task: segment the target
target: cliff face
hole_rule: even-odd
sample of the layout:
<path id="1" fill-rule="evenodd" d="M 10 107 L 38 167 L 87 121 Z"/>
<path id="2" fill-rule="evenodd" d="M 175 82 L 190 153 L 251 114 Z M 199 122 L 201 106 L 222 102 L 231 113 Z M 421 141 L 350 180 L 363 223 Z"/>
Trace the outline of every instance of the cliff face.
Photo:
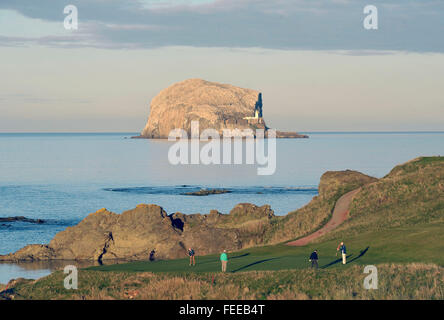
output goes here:
<path id="1" fill-rule="evenodd" d="M 185 130 L 190 137 L 191 129 L 191 121 L 199 121 L 199 128 L 201 132 L 208 128 L 218 130 L 221 135 L 223 128 L 231 129 L 266 128 L 265 124 L 261 118 L 262 114 L 262 97 L 259 91 L 249 89 L 245 89 L 226 84 L 222 84 L 198 79 L 190 79 L 175 84 L 161 91 L 151 102 L 149 119 L 140 137 L 151 138 L 168 138 L 170 131 L 177 128 Z M 248 120 L 243 118 L 249 117 L 254 118 L 257 111 L 260 120 L 252 119 Z"/>

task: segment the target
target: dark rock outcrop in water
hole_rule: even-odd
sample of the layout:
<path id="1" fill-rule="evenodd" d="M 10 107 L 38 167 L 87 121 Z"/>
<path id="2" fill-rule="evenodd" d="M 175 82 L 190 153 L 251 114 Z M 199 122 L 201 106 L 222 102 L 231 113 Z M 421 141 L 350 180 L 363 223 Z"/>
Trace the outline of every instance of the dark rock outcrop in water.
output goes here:
<path id="1" fill-rule="evenodd" d="M 103 209 L 91 214 L 78 224 L 59 233 L 46 245 L 29 245 L 12 254 L 0 256 L 0 261 L 25 261 L 58 259 L 63 260 L 91 260 L 101 262 L 105 260 L 118 259 L 133 260 L 168 259 L 184 257 L 189 247 L 193 247 L 198 255 L 202 255 L 220 252 L 222 250 L 237 250 L 250 245 L 249 235 L 243 233 L 242 226 L 243 222 L 256 223 L 265 223 L 275 215 L 268 205 L 260 207 L 250 204 L 239 204 L 228 214 L 221 214 L 215 210 L 205 215 L 198 214 L 186 215 L 179 213 L 169 215 L 159 206 L 142 204 L 131 210 L 118 214 Z"/>
<path id="2" fill-rule="evenodd" d="M 232 191 L 224 189 L 201 189 L 201 190 L 193 192 L 189 192 L 181 194 L 183 195 L 198 196 L 205 196 L 219 194 L 231 193 Z"/>
<path id="3" fill-rule="evenodd" d="M 191 134 L 191 121 L 198 121 L 200 133 L 206 129 L 213 129 L 218 131 L 221 136 L 224 129 L 252 129 L 254 134 L 257 129 L 264 129 L 267 137 L 268 128 L 262 115 L 263 111 L 262 93 L 255 90 L 236 87 L 228 84 L 224 84 L 197 79 L 188 79 L 174 84 L 160 92 L 151 102 L 148 121 L 140 136 L 136 138 L 166 139 L 172 129 L 184 129 L 190 138 Z M 283 132 L 277 131 L 275 135 L 279 138 L 307 138 L 308 136 L 299 134 L 295 132 Z"/>
<path id="4" fill-rule="evenodd" d="M 0 217 L 0 223 L 3 222 L 23 222 L 40 224 L 45 223 L 45 221 L 41 219 L 35 219 L 27 218 L 23 216 L 17 216 L 13 217 Z"/>

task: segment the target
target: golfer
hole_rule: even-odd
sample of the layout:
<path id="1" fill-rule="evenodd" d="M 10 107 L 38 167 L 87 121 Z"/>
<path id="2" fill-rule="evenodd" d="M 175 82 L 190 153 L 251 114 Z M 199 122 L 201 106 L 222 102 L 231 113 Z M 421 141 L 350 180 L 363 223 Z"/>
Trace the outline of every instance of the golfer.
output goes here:
<path id="1" fill-rule="evenodd" d="M 311 253 L 309 260 L 312 264 L 311 263 L 311 268 L 313 268 L 317 269 L 318 267 L 318 255 L 317 250 L 313 250 L 315 251 Z"/>
<path id="2" fill-rule="evenodd" d="M 227 254 L 225 249 L 221 255 L 220 254 L 220 259 L 222 267 L 222 272 L 226 272 L 228 259 Z"/>
<path id="3" fill-rule="evenodd" d="M 193 266 L 191 265 L 195 266 L 195 253 L 194 249 L 190 248 L 188 250 L 188 254 L 190 258 L 190 266 Z"/>
<path id="4" fill-rule="evenodd" d="M 337 251 L 340 251 L 342 256 L 342 264 L 345 265 L 346 263 L 346 247 L 344 243 L 342 242 L 341 242 L 337 249 Z"/>

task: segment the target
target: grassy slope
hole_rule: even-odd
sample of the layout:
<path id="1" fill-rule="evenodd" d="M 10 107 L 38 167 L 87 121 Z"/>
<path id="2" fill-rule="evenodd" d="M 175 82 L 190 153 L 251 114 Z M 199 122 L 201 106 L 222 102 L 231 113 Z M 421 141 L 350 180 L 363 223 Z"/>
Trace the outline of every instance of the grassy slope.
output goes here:
<path id="1" fill-rule="evenodd" d="M 291 212 L 283 217 L 277 217 L 271 222 L 271 226 L 265 231 L 265 242 L 269 244 L 274 244 L 299 238 L 309 234 L 321 228 L 331 217 L 336 201 L 344 194 L 371 182 L 377 181 L 377 179 L 355 171 L 347 170 L 348 171 L 330 172 L 326 172 L 321 178 L 319 186 L 319 196 L 314 197 L 312 201 L 301 209 Z"/>
<path id="2" fill-rule="evenodd" d="M 434 239 L 426 234 L 429 224 L 435 225 L 444 222 L 444 157 L 426 157 L 416 159 L 394 168 L 388 175 L 376 182 L 364 186 L 352 202 L 350 210 L 350 218 L 334 231 L 319 240 L 347 238 L 351 236 L 372 233 L 391 232 L 392 228 L 402 227 L 406 228 L 405 236 L 409 236 L 408 228 L 422 226 L 424 235 L 431 243 L 440 239 Z M 410 245 L 411 240 L 406 240 L 406 246 Z"/>

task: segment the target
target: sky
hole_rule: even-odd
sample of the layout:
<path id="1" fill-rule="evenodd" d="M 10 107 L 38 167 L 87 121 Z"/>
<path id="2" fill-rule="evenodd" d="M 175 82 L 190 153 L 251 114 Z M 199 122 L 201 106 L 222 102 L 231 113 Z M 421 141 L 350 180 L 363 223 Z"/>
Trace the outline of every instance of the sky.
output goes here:
<path id="1" fill-rule="evenodd" d="M 311 131 L 444 131 L 444 0 L 371 1 L 349 0 L 181 0 L 174 1 L 134 0 L 19 0 L 0 0 L 0 132 L 137 132 L 142 130 L 148 117 L 150 100 L 162 89 L 176 82 L 191 78 L 200 78 L 258 90 L 263 93 L 264 116 L 268 126 L 282 130 Z M 378 30 L 368 30 L 363 27 L 364 7 L 370 3 L 378 9 Z M 64 29 L 64 7 L 71 4 L 78 8 L 78 30 Z"/>

